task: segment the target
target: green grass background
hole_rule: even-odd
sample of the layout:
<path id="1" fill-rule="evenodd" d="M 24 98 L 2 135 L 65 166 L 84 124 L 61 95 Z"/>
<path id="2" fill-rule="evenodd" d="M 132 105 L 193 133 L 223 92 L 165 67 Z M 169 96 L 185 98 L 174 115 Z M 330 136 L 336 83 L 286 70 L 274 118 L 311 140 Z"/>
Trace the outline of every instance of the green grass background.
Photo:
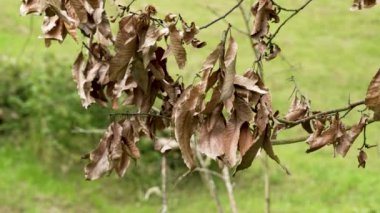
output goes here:
<path id="1" fill-rule="evenodd" d="M 354 101 L 363 99 L 369 82 L 380 66 L 380 6 L 372 9 L 354 13 L 349 11 L 350 1 L 315 0 L 303 11 L 287 24 L 277 37 L 276 41 L 282 49 L 282 55 L 286 60 L 279 58 L 264 64 L 266 82 L 272 93 L 274 108 L 283 113 L 287 111 L 290 95 L 294 86 L 288 79 L 294 76 L 301 91 L 311 99 L 313 110 L 323 110 L 345 106 L 349 98 Z M 70 165 L 68 170 L 61 169 L 67 165 L 60 159 L 47 163 L 34 154 L 29 147 L 22 144 L 39 143 L 32 138 L 23 138 L 22 133 L 12 138 L 0 138 L 0 212 L 158 212 L 160 208 L 160 198 L 154 197 L 147 201 L 143 200 L 144 190 L 150 187 L 149 183 L 159 183 L 158 177 L 154 173 L 142 174 L 138 172 L 139 164 L 131 167 L 125 178 L 119 179 L 112 175 L 94 182 L 83 181 L 81 165 L 85 164 L 74 155 L 74 165 Z M 334 158 L 331 146 L 315 153 L 305 155 L 306 145 L 302 143 L 285 146 L 276 146 L 275 150 L 293 174 L 287 177 L 275 163 L 270 163 L 272 212 L 380 212 L 380 167 L 379 148 L 368 150 L 368 161 L 366 169 L 357 169 L 356 150 L 362 141 L 361 136 L 346 158 Z M 70 66 L 81 47 L 68 38 L 63 45 L 54 43 L 51 48 L 46 49 L 42 40 L 38 39 L 42 17 L 35 16 L 23 17 L 18 16 L 19 1 L 3 0 L 0 9 L 0 55 L 14 61 L 28 61 L 36 64 L 45 63 L 53 56 L 67 65 L 67 74 L 62 78 L 71 78 Z M 155 5 L 162 18 L 167 12 L 180 13 L 188 22 L 194 21 L 199 25 L 206 24 L 215 17 L 206 7 L 211 7 L 221 14 L 233 6 L 236 1 L 166 0 L 155 0 L 147 1 L 137 0 L 133 8 L 137 9 L 149 3 Z M 169 212 L 216 212 L 214 204 L 197 176 L 193 175 L 174 189 L 175 176 L 170 176 Z M 240 212 L 262 212 L 264 208 L 262 165 L 257 160 L 250 169 L 237 174 L 233 180 L 236 199 Z M 180 74 L 191 80 L 199 69 L 205 57 L 220 40 L 222 30 L 226 28 L 224 21 L 200 32 L 198 38 L 208 42 L 207 46 L 200 50 L 188 49 L 189 61 L 185 70 L 178 70 L 172 62 L 171 71 Z M 238 70 L 241 74 L 250 65 L 254 59 L 247 38 L 236 31 L 232 31 L 239 44 Z M 368 143 L 377 144 L 379 140 L 378 133 L 380 125 L 375 124 L 368 127 Z M 226 19 L 234 26 L 245 29 L 238 9 Z M 228 200 L 222 182 L 217 180 L 218 187 L 224 207 L 228 211 Z M 288 1 L 277 1 L 290 9 L 305 2 L 301 0 Z M 283 138 L 299 136 L 302 132 L 295 130 L 279 137 Z M 353 115 L 346 119 L 347 124 L 357 122 L 358 116 Z M 88 151 L 97 143 L 95 138 L 92 146 L 82 148 Z M 18 145 L 14 145 L 14 140 L 21 140 Z M 286 12 L 281 12 L 282 18 L 286 16 Z M 70 129 L 66 129 L 67 133 L 70 139 Z M 151 162 L 158 167 L 160 162 Z M 272 24 L 272 31 L 278 26 Z M 25 72 L 36 72 L 31 69 Z M 249 8 L 249 0 L 245 5 Z"/>

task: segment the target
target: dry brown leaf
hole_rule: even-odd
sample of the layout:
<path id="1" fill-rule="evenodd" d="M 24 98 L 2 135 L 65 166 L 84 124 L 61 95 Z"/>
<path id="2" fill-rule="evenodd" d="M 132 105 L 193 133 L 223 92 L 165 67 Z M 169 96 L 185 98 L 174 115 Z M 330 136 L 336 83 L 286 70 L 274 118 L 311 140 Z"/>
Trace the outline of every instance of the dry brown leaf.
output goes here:
<path id="1" fill-rule="evenodd" d="M 193 22 L 189 25 L 191 26 L 187 26 L 187 24 L 185 23 L 182 24 L 183 28 L 183 41 L 187 44 L 189 44 L 194 39 L 196 34 L 198 34 L 199 30 L 196 26 L 194 22 Z"/>
<path id="2" fill-rule="evenodd" d="M 28 14 L 42 14 L 43 10 L 44 12 L 47 6 L 45 0 L 22 0 L 22 3 L 20 9 L 20 13 L 23 17 L 24 16 Z"/>
<path id="3" fill-rule="evenodd" d="M 84 4 L 84 0 L 69 0 L 70 3 L 72 7 L 73 7 L 80 22 L 81 23 L 87 23 L 88 21 L 88 15 L 86 10 L 85 9 Z"/>
<path id="4" fill-rule="evenodd" d="M 78 93 L 80 97 L 82 104 L 83 107 L 87 108 L 90 104 L 95 102 L 95 100 L 90 96 L 90 92 L 86 86 L 85 86 L 87 82 L 85 75 L 86 66 L 86 62 L 84 56 L 82 52 L 80 52 L 80 53 L 75 61 L 73 65 L 72 71 L 72 75 L 74 80 L 77 84 Z"/>
<path id="5" fill-rule="evenodd" d="M 232 113 L 231 117 L 227 124 L 226 129 L 224 132 L 223 138 L 224 154 L 223 159 L 226 164 L 232 167 L 236 165 L 237 161 L 237 154 L 241 128 L 244 123 L 253 120 L 254 115 L 248 103 L 239 97 L 236 97 L 233 104 L 234 110 Z"/>
<path id="6" fill-rule="evenodd" d="M 260 94 L 264 94 L 268 93 L 268 91 L 264 89 L 262 89 L 257 85 L 256 85 L 258 81 L 257 79 L 253 80 L 250 79 L 246 77 L 240 75 L 236 75 L 234 78 L 234 82 L 233 83 L 238 86 L 242 87 L 252 92 L 254 92 Z"/>
<path id="7" fill-rule="evenodd" d="M 349 130 L 345 131 L 343 135 L 339 140 L 338 143 L 335 148 L 337 153 L 342 155 L 344 158 L 347 153 L 352 145 L 363 130 L 367 123 L 368 118 L 364 116 L 362 116 L 358 124 L 354 126 Z"/>
<path id="8" fill-rule="evenodd" d="M 271 46 L 270 44 L 269 51 L 269 55 L 268 53 L 265 57 L 265 59 L 268 61 L 272 60 L 277 57 L 277 55 L 281 52 L 281 48 L 276 44 L 272 44 Z"/>
<path id="9" fill-rule="evenodd" d="M 268 34 L 269 30 L 269 25 L 268 21 L 273 20 L 273 22 L 277 23 L 279 22 L 279 18 L 277 14 L 273 8 L 273 3 L 269 0 L 259 0 L 251 9 L 252 14 L 255 16 L 254 25 L 254 26 L 251 33 L 252 38 L 259 40 L 259 39 Z"/>
<path id="10" fill-rule="evenodd" d="M 374 119 L 376 120 L 380 120 L 380 68 L 379 70 L 373 78 L 369 85 L 366 96 L 365 100 L 365 104 L 370 110 L 374 111 Z"/>
<path id="11" fill-rule="evenodd" d="M 118 122 L 113 122 L 106 131 L 97 148 L 89 154 L 90 163 L 86 165 L 85 170 L 85 178 L 88 180 L 95 180 L 103 176 L 104 174 L 109 173 L 114 169 L 120 177 L 123 176 L 129 164 L 129 160 L 127 154 L 126 154 L 124 145 L 121 142 L 122 127 Z"/>
<path id="12" fill-rule="evenodd" d="M 368 158 L 366 153 L 362 150 L 360 150 L 358 157 L 357 155 L 358 163 L 359 163 L 358 168 L 360 167 L 365 168 L 367 159 Z"/>
<path id="13" fill-rule="evenodd" d="M 195 38 L 191 40 L 191 43 L 194 48 L 201 48 L 207 45 L 207 42 L 198 40 L 199 39 Z"/>
<path id="14" fill-rule="evenodd" d="M 316 134 L 311 135 L 313 136 L 306 141 L 309 142 L 310 148 L 305 152 L 309 153 L 317 150 L 325 146 L 326 145 L 333 144 L 338 139 L 340 132 L 341 123 L 338 117 L 336 116 L 333 120 L 329 128 L 323 132 L 319 135 L 316 135 L 321 131 L 317 129 Z"/>
<path id="15" fill-rule="evenodd" d="M 379 4 L 379 0 L 354 0 L 352 5 L 350 9 L 351 11 L 355 11 L 365 9 L 370 8 L 376 5 L 377 4 Z"/>
<path id="16" fill-rule="evenodd" d="M 132 66 L 131 67 L 131 73 L 133 77 L 133 78 L 136 82 L 138 87 L 140 87 L 144 92 L 144 94 L 147 94 L 149 85 L 150 83 L 147 69 L 145 69 L 143 63 L 142 59 L 139 55 L 135 55 L 131 62 Z"/>
<path id="17" fill-rule="evenodd" d="M 238 149 L 240 153 L 241 156 L 243 157 L 255 142 L 254 140 L 254 136 L 249 127 L 249 122 L 245 122 L 241 127 L 240 131 L 240 135 L 238 145 Z"/>
<path id="18" fill-rule="evenodd" d="M 271 114 L 271 100 L 269 92 L 261 97 L 259 102 L 256 107 L 256 112 L 257 112 L 255 116 L 255 125 L 258 130 L 258 134 L 256 135 L 260 136 L 266 131 L 267 125 L 269 122 L 269 117 Z"/>
<path id="19" fill-rule="evenodd" d="M 136 145 L 135 141 L 128 140 L 124 140 L 124 144 L 125 144 L 127 149 L 126 150 L 129 156 L 134 159 L 139 159 L 141 155 L 139 150 L 137 146 Z"/>
<path id="20" fill-rule="evenodd" d="M 237 42 L 233 39 L 232 35 L 229 40 L 229 45 L 227 51 L 225 55 L 224 64 L 226 68 L 225 72 L 224 73 L 223 83 L 221 91 L 220 101 L 225 101 L 231 97 L 233 95 L 234 91 L 234 85 L 233 87 L 236 70 L 236 59 L 238 47 Z"/>
<path id="21" fill-rule="evenodd" d="M 213 159 L 215 159 L 220 156 L 224 155 L 223 142 L 223 135 L 226 128 L 226 122 L 224 117 L 222 113 L 223 105 L 219 104 L 214 110 L 206 119 L 201 125 L 200 130 L 200 136 L 198 144 L 198 151 Z"/>
<path id="22" fill-rule="evenodd" d="M 56 15 L 53 16 L 46 16 L 45 15 L 43 24 L 41 28 L 44 35 L 40 38 L 44 38 L 46 47 L 50 46 L 52 40 L 57 40 L 55 41 L 63 42 L 64 39 L 67 33 L 66 28 L 64 28 L 64 22 Z"/>
<path id="23" fill-rule="evenodd" d="M 123 71 L 124 73 L 130 61 L 135 54 L 138 48 L 136 31 L 135 24 L 137 18 L 133 16 L 127 16 L 120 20 L 119 25 L 119 31 L 117 35 L 115 45 L 116 55 L 111 59 L 110 64 L 109 74 L 111 82 L 121 78 L 118 76 L 124 76 Z"/>
<path id="24" fill-rule="evenodd" d="M 263 144 L 263 142 L 266 136 L 265 134 L 264 134 L 257 138 L 256 138 L 254 142 L 247 152 L 242 157 L 242 159 L 239 165 L 237 166 L 236 171 L 236 172 L 249 168 L 252 164 L 253 160 L 254 160 Z"/>
<path id="25" fill-rule="evenodd" d="M 181 35 L 180 33 L 175 26 L 176 25 L 172 25 L 170 26 L 169 27 L 170 32 L 169 36 L 170 42 L 170 47 L 169 47 L 174 56 L 179 68 L 182 69 L 185 67 L 186 61 L 186 51 L 182 44 L 183 40 Z"/>
<path id="26" fill-rule="evenodd" d="M 194 130 L 195 125 L 196 117 L 194 117 L 195 110 L 198 104 L 199 98 L 202 94 L 202 87 L 198 86 L 190 86 L 182 93 L 180 97 L 175 104 L 173 109 L 172 118 L 174 123 L 174 127 L 175 137 L 178 143 L 185 163 L 189 169 L 195 168 L 195 162 L 193 157 L 193 153 L 190 146 L 190 140 Z"/>
<path id="27" fill-rule="evenodd" d="M 301 96 L 300 98 L 296 95 L 295 95 L 292 103 L 287 114 L 285 115 L 285 119 L 289 121 L 296 121 L 305 117 L 309 109 L 309 105 L 308 102 L 305 97 Z"/>

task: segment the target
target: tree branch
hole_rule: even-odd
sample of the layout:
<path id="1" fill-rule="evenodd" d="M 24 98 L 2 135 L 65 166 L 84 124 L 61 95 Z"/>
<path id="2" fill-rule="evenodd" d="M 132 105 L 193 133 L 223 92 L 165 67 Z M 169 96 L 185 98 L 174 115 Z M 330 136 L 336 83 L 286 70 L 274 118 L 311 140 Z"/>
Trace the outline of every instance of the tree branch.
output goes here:
<path id="1" fill-rule="evenodd" d="M 276 37 L 284 25 L 291 19 L 301 11 L 313 1 L 314 0 L 308 0 L 305 4 L 300 7 L 300 8 L 292 10 L 290 10 L 294 12 L 293 13 L 281 23 L 274 33 L 270 38 L 268 42 L 269 43 L 271 43 L 274 38 Z M 273 1 L 272 2 L 273 4 Z"/>
<path id="2" fill-rule="evenodd" d="M 218 22 L 221 20 L 225 19 L 225 18 L 237 8 L 241 5 L 240 4 L 245 0 L 240 0 L 237 4 L 228 11 L 225 14 L 218 18 L 205 25 L 200 27 L 199 29 L 201 30 L 205 29 Z"/>
<path id="3" fill-rule="evenodd" d="M 272 4 L 276 6 L 280 11 L 293 12 L 297 11 L 297 9 L 291 9 L 285 8 L 280 5 L 273 0 L 271 0 Z"/>
<path id="4" fill-rule="evenodd" d="M 247 34 L 245 31 L 238 28 L 232 25 L 225 19 L 222 20 L 227 24 L 230 24 L 232 29 L 233 29 L 242 34 L 250 37 L 250 34 Z M 216 10 L 208 6 L 207 5 L 207 9 L 211 11 L 209 12 L 212 12 L 214 15 L 219 16 L 219 15 Z"/>

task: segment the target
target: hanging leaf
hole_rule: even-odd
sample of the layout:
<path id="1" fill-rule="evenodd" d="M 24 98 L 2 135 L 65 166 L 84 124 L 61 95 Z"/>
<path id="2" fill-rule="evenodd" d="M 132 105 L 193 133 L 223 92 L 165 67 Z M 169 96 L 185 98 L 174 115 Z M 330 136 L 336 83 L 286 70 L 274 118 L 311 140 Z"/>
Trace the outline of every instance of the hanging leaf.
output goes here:
<path id="1" fill-rule="evenodd" d="M 200 135 L 198 145 L 198 150 L 210 158 L 215 159 L 220 156 L 224 155 L 223 143 L 222 143 L 224 131 L 226 130 L 226 121 L 222 113 L 223 105 L 219 104 L 201 125 L 200 130 Z"/>
<path id="2" fill-rule="evenodd" d="M 251 33 L 251 37 L 257 40 L 268 34 L 269 30 L 269 25 L 268 21 L 273 20 L 273 22 L 278 23 L 279 21 L 279 17 L 276 12 L 273 8 L 273 3 L 269 0 L 259 0 L 251 9 L 252 14 L 255 16 L 254 25 L 254 26 Z"/>
<path id="3" fill-rule="evenodd" d="M 175 15 L 171 14 L 168 14 L 165 19 L 168 24 L 170 33 L 169 34 L 169 38 L 170 42 L 169 47 L 170 50 L 173 54 L 177 63 L 179 68 L 182 69 L 185 67 L 186 61 L 186 51 L 184 47 L 183 46 L 183 38 L 178 30 L 175 25 L 175 21 L 176 19 Z"/>
<path id="4" fill-rule="evenodd" d="M 344 157 L 347 153 L 352 145 L 363 130 L 367 123 L 368 118 L 364 116 L 362 116 L 358 124 L 354 126 L 349 130 L 345 131 L 343 136 L 339 139 L 338 143 L 336 146 L 336 152 Z"/>
<path id="5" fill-rule="evenodd" d="M 370 8 L 374 6 L 380 2 L 377 0 L 354 0 L 352 5 L 350 9 L 351 11 L 355 11 L 365 9 Z"/>
<path id="6" fill-rule="evenodd" d="M 233 39 L 232 35 L 229 40 L 229 45 L 226 53 L 225 56 L 224 62 L 226 69 L 224 73 L 224 77 L 223 82 L 220 99 L 222 102 L 228 99 L 232 96 L 234 91 L 234 85 L 233 87 L 236 70 L 236 59 L 238 47 L 237 42 Z"/>
<path id="7" fill-rule="evenodd" d="M 109 74 L 111 82 L 121 78 L 123 78 L 119 76 L 124 76 L 124 73 L 130 61 L 135 54 L 137 50 L 138 45 L 137 44 L 137 38 L 135 24 L 137 22 L 136 17 L 132 16 L 127 16 L 120 20 L 119 25 L 119 31 L 116 38 L 115 47 L 116 55 L 111 59 L 110 64 Z"/>
<path id="8" fill-rule="evenodd" d="M 358 168 L 363 167 L 361 168 L 365 168 L 367 159 L 368 158 L 366 152 L 365 152 L 362 150 L 361 149 L 358 156 L 357 157 L 358 161 L 359 165 L 358 163 Z"/>
<path id="9" fill-rule="evenodd" d="M 195 162 L 193 157 L 193 153 L 190 144 L 190 140 L 193 133 L 195 127 L 195 123 L 197 119 L 194 115 L 195 110 L 197 106 L 199 98 L 202 94 L 202 88 L 198 86 L 196 87 L 190 86 L 182 93 L 180 97 L 175 104 L 173 110 L 172 117 L 175 127 L 174 126 L 175 137 L 179 145 L 184 161 L 186 165 L 189 169 L 195 169 Z"/>
<path id="10" fill-rule="evenodd" d="M 367 92 L 367 94 L 365 100 L 365 104 L 370 110 L 374 111 L 374 119 L 376 120 L 380 120 L 380 69 L 373 78 L 369 85 Z"/>
<path id="11" fill-rule="evenodd" d="M 338 138 L 342 136 L 341 134 L 340 136 L 340 129 L 341 123 L 338 117 L 336 117 L 338 116 L 334 117 L 330 126 L 330 127 L 319 135 L 319 134 L 321 130 L 316 131 L 314 135 L 307 140 L 308 143 L 309 141 L 310 148 L 305 153 L 309 153 L 317 150 L 321 148 L 326 145 L 333 144 Z"/>

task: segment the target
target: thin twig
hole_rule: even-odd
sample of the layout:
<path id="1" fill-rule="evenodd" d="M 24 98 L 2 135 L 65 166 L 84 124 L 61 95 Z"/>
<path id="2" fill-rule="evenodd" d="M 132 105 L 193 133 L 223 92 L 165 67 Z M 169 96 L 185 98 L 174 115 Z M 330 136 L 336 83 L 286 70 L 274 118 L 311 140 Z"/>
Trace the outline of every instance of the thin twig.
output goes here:
<path id="1" fill-rule="evenodd" d="M 245 0 L 240 0 L 237 4 L 228 11 L 225 14 L 218 18 L 205 25 L 200 27 L 199 29 L 202 30 L 207 28 L 221 20 L 225 19 L 225 18 L 237 8 L 239 7 L 239 5 Z"/>
<path id="2" fill-rule="evenodd" d="M 167 188 L 167 161 L 166 154 L 163 154 L 161 160 L 161 182 L 162 200 L 162 208 L 161 213 L 167 213 L 168 211 L 168 205 Z"/>
<path id="3" fill-rule="evenodd" d="M 171 118 L 166 116 L 154 114 L 148 113 L 111 113 L 108 115 L 112 117 L 115 116 L 127 116 L 125 117 L 131 116 L 151 117 L 149 116 L 153 117 L 158 117 L 167 119 L 171 119 Z"/>
<path id="4" fill-rule="evenodd" d="M 277 3 L 273 0 L 271 0 L 272 4 L 276 6 L 280 11 L 293 12 L 297 11 L 297 9 L 289 9 L 282 6 Z"/>
<path id="5" fill-rule="evenodd" d="M 210 194 L 216 205 L 218 213 L 222 213 L 224 212 L 217 190 L 216 185 L 212 176 L 210 175 L 212 174 L 222 179 L 223 179 L 223 176 L 216 172 L 212 171 L 207 168 L 208 166 L 198 150 L 197 148 L 195 151 L 201 167 L 202 168 L 197 168 L 194 170 L 203 171 L 204 169 L 203 175 L 204 181 L 205 183 L 208 187 Z"/>
<path id="6" fill-rule="evenodd" d="M 222 174 L 223 172 L 224 181 L 227 191 L 230 204 L 231 211 L 232 213 L 236 213 L 238 212 L 236 203 L 235 198 L 233 192 L 233 188 L 230 177 L 230 173 L 227 166 L 225 165 L 223 165 Z"/>
<path id="7" fill-rule="evenodd" d="M 71 130 L 72 133 L 81 134 L 103 134 L 105 131 L 105 129 L 85 129 L 77 127 L 78 128 L 73 128 L 75 129 Z"/>
<path id="8" fill-rule="evenodd" d="M 286 23 L 290 20 L 301 11 L 313 1 L 314 0 L 308 0 L 306 3 L 297 9 L 294 10 L 292 14 L 283 21 L 276 30 L 270 38 L 268 42 L 269 43 L 273 42 L 272 41 L 278 34 L 282 28 L 283 27 L 284 27 Z"/>
<path id="9" fill-rule="evenodd" d="M 203 167 L 204 168 L 200 168 L 198 167 L 193 170 L 194 171 L 198 171 L 198 172 L 210 174 L 216 177 L 223 179 L 223 176 L 217 172 L 211 170 Z"/>
<path id="10" fill-rule="evenodd" d="M 265 154 L 264 155 L 262 158 L 263 167 L 264 173 L 264 188 L 265 206 L 265 213 L 270 213 L 270 182 L 268 158 L 268 156 L 269 155 Z"/>
<path id="11" fill-rule="evenodd" d="M 232 29 L 233 29 L 242 34 L 250 37 L 250 35 L 243 30 L 240 29 L 232 25 L 225 19 L 222 20 L 227 24 L 230 24 Z M 219 15 L 216 10 L 208 6 L 207 5 L 207 9 L 214 14 L 214 15 L 219 16 Z"/>

